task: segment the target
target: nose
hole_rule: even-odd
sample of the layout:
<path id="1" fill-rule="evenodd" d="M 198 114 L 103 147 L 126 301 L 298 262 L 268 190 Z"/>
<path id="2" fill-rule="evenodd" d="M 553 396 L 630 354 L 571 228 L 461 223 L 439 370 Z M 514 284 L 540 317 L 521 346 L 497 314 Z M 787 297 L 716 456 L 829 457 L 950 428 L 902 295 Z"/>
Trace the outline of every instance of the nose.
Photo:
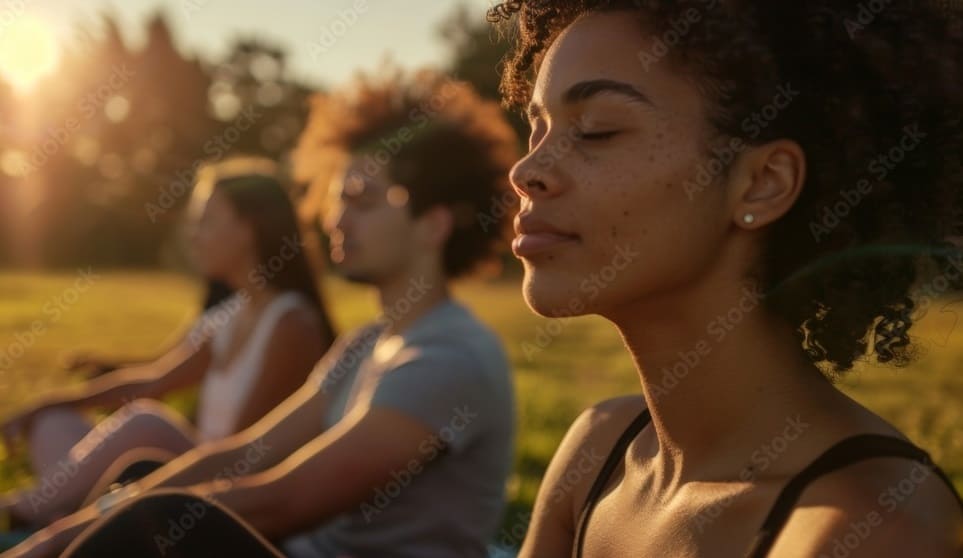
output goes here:
<path id="1" fill-rule="evenodd" d="M 542 145 L 537 146 L 513 166 L 509 174 L 509 178 L 513 188 L 520 198 L 552 197 L 561 193 L 561 184 L 557 177 L 557 158 L 538 155 L 541 150 L 546 149 L 543 145 L 547 142 L 542 142 Z"/>

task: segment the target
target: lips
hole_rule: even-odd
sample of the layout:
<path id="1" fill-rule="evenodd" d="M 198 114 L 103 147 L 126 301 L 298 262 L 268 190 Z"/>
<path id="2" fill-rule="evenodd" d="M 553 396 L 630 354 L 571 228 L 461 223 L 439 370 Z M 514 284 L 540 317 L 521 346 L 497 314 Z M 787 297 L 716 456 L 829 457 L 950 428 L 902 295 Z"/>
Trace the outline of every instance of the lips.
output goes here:
<path id="1" fill-rule="evenodd" d="M 554 225 L 548 221 L 529 214 L 518 214 L 515 220 L 515 230 L 517 235 L 512 242 L 513 253 L 520 258 L 526 258 L 557 249 L 564 246 L 579 242 L 580 238 L 577 234 L 569 232 Z"/>

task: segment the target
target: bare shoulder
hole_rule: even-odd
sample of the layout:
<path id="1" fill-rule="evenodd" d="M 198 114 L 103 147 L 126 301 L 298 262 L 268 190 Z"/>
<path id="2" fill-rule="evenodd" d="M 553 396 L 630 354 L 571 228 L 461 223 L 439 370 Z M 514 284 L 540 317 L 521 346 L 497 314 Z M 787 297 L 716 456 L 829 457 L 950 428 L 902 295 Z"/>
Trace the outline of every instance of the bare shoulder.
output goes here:
<path id="1" fill-rule="evenodd" d="M 590 489 L 610 452 L 623 432 L 645 407 L 644 398 L 640 395 L 619 397 L 601 402 L 583 411 L 575 420 L 569 429 L 559 448 L 553 461 L 559 460 L 566 467 L 555 488 L 556 492 L 564 490 L 570 494 L 570 513 L 573 518 L 578 516 Z"/>
<path id="2" fill-rule="evenodd" d="M 807 548 L 814 555 L 844 555 L 851 558 L 895 556 L 960 556 L 963 549 L 963 511 L 954 493 L 929 465 L 908 459 L 886 457 L 870 459 L 848 466 L 814 481 L 806 490 L 794 510 L 773 549 L 772 556 L 795 556 L 801 548 Z"/>
<path id="3" fill-rule="evenodd" d="M 278 318 L 271 336 L 275 340 L 285 340 L 287 345 L 291 347 L 305 346 L 304 341 L 311 341 L 314 345 L 318 344 L 321 337 L 321 330 L 320 323 L 316 315 L 306 308 L 295 308 L 286 312 Z M 306 347 L 313 347 L 309 343 Z"/>
<path id="4" fill-rule="evenodd" d="M 619 397 L 603 401 L 586 409 L 578 416 L 570 427 L 562 444 L 570 443 L 598 445 L 612 447 L 624 430 L 645 408 L 644 398 L 640 395 L 633 395 Z"/>
<path id="5" fill-rule="evenodd" d="M 642 395 L 622 397 L 605 401 L 588 408 L 578 416 L 569 428 L 548 466 L 539 489 L 529 529 L 520 553 L 520 558 L 570 555 L 576 520 L 590 488 L 604 463 L 607 456 L 621 434 L 634 418 L 645 408 Z"/>

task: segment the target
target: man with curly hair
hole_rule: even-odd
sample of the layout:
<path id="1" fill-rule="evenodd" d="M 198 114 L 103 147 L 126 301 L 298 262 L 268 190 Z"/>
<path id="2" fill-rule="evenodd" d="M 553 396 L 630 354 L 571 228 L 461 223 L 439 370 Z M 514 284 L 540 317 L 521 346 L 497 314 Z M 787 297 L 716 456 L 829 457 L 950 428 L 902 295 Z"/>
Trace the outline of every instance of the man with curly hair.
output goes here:
<path id="1" fill-rule="evenodd" d="M 315 98 L 311 118 L 298 149 L 299 173 L 312 182 L 311 200 L 321 203 L 335 266 L 347 279 L 376 287 L 383 316 L 378 321 L 339 338 L 317 366 L 306 385 L 254 426 L 220 443 L 199 447 L 140 481 L 101 498 L 97 504 L 57 522 L 11 553 L 15 556 L 55 556 L 92 521 L 119 503 L 144 491 L 73 543 L 68 556 L 280 556 L 271 539 L 290 557 L 331 558 L 342 556 L 483 557 L 502 514 L 506 481 L 513 461 L 514 397 L 508 362 L 497 336 L 450 296 L 448 285 L 494 255 L 507 223 L 498 203 L 514 197 L 507 185 L 508 170 L 516 156 L 517 141 L 497 103 L 482 100 L 470 86 L 428 71 L 376 81 L 362 78 L 350 88 Z M 157 491 L 161 487 L 187 487 L 186 491 Z"/>
<path id="2" fill-rule="evenodd" d="M 497 4 L 490 19 L 507 21 L 517 41 L 502 78 L 506 102 L 527 112 L 531 127 L 528 155 L 513 167 L 511 181 L 522 200 L 512 249 L 525 265 L 524 294 L 531 309 L 545 316 L 598 314 L 616 324 L 636 364 L 643 394 L 600 403 L 576 419 L 546 471 L 521 557 L 807 556 L 846 557 L 960 556 L 963 545 L 963 504 L 946 475 L 890 424 L 841 393 L 826 377 L 843 373 L 873 353 L 879 362 L 906 365 L 913 355 L 907 331 L 914 318 L 910 288 L 936 271 L 945 289 L 963 287 L 957 261 L 963 203 L 963 16 L 951 3 L 910 0 L 896 2 L 733 0 L 521 0 Z M 609 267 L 619 250 L 639 253 L 599 288 L 583 290 L 584 280 Z M 571 484 L 581 451 L 608 452 L 609 458 Z"/>

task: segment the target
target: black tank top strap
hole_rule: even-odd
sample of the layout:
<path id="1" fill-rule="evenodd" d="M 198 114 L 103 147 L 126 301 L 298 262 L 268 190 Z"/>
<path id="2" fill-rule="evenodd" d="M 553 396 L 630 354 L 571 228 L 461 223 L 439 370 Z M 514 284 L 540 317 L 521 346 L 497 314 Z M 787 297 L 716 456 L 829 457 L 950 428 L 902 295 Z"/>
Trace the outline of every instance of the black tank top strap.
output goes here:
<path id="1" fill-rule="evenodd" d="M 812 482 L 825 475 L 852 464 L 869 459 L 883 457 L 907 458 L 924 464 L 940 477 L 949 487 L 963 510 L 963 501 L 946 474 L 934 464 L 929 455 L 922 449 L 902 439 L 891 436 L 872 434 L 863 434 L 847 438 L 833 445 L 788 482 L 781 491 L 755 538 L 747 554 L 747 558 L 762 558 L 767 555 L 803 492 Z"/>
<path id="2" fill-rule="evenodd" d="M 645 409 L 630 423 L 619 438 L 607 457 L 588 494 L 579 517 L 573 544 L 573 555 L 577 558 L 581 558 L 587 521 L 613 472 L 622 460 L 629 445 L 638 434 L 651 420 L 650 410 Z"/>

